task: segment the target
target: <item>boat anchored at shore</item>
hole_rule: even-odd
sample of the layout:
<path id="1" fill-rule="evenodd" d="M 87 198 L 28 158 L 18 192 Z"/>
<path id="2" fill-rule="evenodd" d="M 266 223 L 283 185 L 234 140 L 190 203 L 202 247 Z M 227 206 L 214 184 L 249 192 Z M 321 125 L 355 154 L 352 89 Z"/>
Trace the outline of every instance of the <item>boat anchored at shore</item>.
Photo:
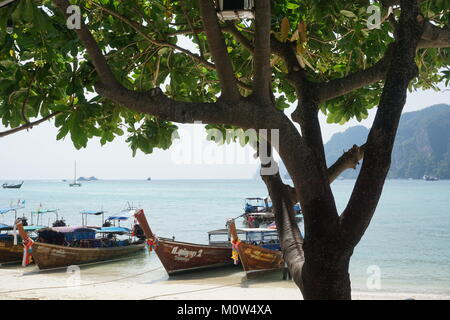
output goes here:
<path id="1" fill-rule="evenodd" d="M 262 228 L 255 228 L 248 230 L 236 229 L 234 218 L 233 220 L 228 221 L 228 227 L 231 237 L 231 243 L 233 250 L 232 257 L 236 262 L 240 260 L 247 276 L 257 273 L 272 271 L 281 269 L 283 266 L 283 259 L 280 247 L 277 230 L 276 229 Z M 246 238 L 241 240 L 239 236 L 239 231 L 244 231 Z"/>
<path id="2" fill-rule="evenodd" d="M 169 276 L 175 274 L 228 266 L 238 263 L 233 253 L 235 246 L 233 239 L 237 239 L 240 243 L 239 255 L 244 269 L 248 275 L 255 272 L 260 271 L 276 270 L 282 267 L 282 261 L 277 232 L 275 229 L 261 228 L 242 228 L 236 229 L 233 218 L 231 225 L 228 229 L 219 229 L 208 232 L 209 244 L 200 244 L 176 241 L 169 238 L 157 237 L 152 231 L 145 216 L 137 213 L 136 217 L 146 237 L 151 251 L 155 251 Z"/>
<path id="3" fill-rule="evenodd" d="M 147 239 L 150 250 L 154 250 L 169 275 L 185 272 L 232 265 L 233 261 L 230 259 L 231 255 L 231 246 L 227 240 L 223 241 L 216 241 L 212 240 L 213 237 L 223 235 L 223 233 L 209 232 L 209 245 L 176 241 L 173 239 L 158 237 L 153 233 L 144 214 L 137 212 L 136 217 Z"/>
<path id="4" fill-rule="evenodd" d="M 23 249 L 22 238 L 18 234 L 13 225 L 11 225 L 0 223 L 0 264 L 16 263 L 21 261 L 23 256 Z M 31 237 L 36 238 L 36 230 L 43 228 L 43 226 L 28 226 L 28 219 L 25 217 L 17 218 L 18 211 L 25 208 L 25 201 L 20 201 L 19 199 L 17 205 L 4 208 L 0 208 L 0 215 L 4 215 L 14 211 L 14 221 L 21 220 L 25 230 L 31 234 Z"/>
<path id="5" fill-rule="evenodd" d="M 41 270 L 58 268 L 73 265 L 79 265 L 96 262 L 113 260 L 125 257 L 135 253 L 145 248 L 145 242 L 142 238 L 134 237 L 132 230 L 122 227 L 91 227 L 83 226 L 46 228 L 38 230 L 38 236 L 36 242 L 31 239 L 20 221 L 15 225 L 23 240 L 24 246 L 30 250 L 26 250 L 26 254 L 31 255 L 36 264 Z M 121 216 L 117 215 L 117 219 L 125 220 L 139 212 L 143 215 L 143 210 L 132 209 L 127 211 L 126 215 Z M 125 236 L 127 239 L 120 239 L 116 236 Z M 23 261 L 30 261 L 29 256 Z M 135 226 L 133 231 L 139 229 Z"/>

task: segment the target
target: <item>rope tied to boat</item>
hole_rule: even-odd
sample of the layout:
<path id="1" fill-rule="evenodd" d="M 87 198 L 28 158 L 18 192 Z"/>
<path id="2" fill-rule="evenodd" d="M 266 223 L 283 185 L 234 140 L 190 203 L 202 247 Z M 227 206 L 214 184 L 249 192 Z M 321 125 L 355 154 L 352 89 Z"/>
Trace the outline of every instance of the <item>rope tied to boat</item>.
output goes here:
<path id="1" fill-rule="evenodd" d="M 232 245 L 232 254 L 231 258 L 234 260 L 234 264 L 237 265 L 239 260 L 239 249 L 238 249 L 241 242 L 239 239 L 238 239 L 231 241 Z"/>
<path id="2" fill-rule="evenodd" d="M 32 260 L 32 254 L 31 256 L 32 250 L 32 246 L 34 242 L 31 238 L 27 239 L 23 239 L 22 244 L 23 242 L 24 251 L 22 263 L 23 268 L 24 267 L 30 264 Z"/>

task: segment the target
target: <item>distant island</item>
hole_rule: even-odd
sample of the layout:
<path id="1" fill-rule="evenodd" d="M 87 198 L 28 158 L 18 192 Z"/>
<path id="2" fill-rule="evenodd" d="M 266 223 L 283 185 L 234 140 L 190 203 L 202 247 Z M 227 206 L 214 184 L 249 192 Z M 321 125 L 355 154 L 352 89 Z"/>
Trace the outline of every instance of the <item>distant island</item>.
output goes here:
<path id="1" fill-rule="evenodd" d="M 389 178 L 398 179 L 421 179 L 425 176 L 432 176 L 441 179 L 450 179 L 450 105 L 444 104 L 429 107 L 418 111 L 405 113 L 402 115 L 393 151 L 391 167 L 388 176 Z M 325 146 L 325 150 L 327 157 L 327 164 L 331 165 L 336 159 L 342 155 L 343 150 L 347 150 L 354 144 L 361 145 L 366 141 L 369 129 L 363 126 L 356 126 L 348 129 L 344 132 L 335 134 Z M 360 167 L 356 170 L 348 170 L 341 175 L 346 178 L 356 178 Z"/>
<path id="2" fill-rule="evenodd" d="M 88 178 L 82 177 L 80 177 L 76 180 L 79 181 L 98 181 L 99 179 L 94 176 Z"/>
<path id="3" fill-rule="evenodd" d="M 387 178 L 396 179 L 425 179 L 426 176 L 441 179 L 450 179 L 450 105 L 440 103 L 418 111 L 405 113 L 402 115 L 393 151 L 391 167 Z M 341 133 L 335 133 L 325 146 L 326 159 L 328 167 L 332 164 L 347 150 L 351 148 L 354 144 L 361 145 L 366 142 L 369 131 L 365 126 L 354 126 Z M 348 170 L 342 173 L 341 178 L 356 178 L 360 169 L 360 165 L 356 170 Z M 285 178 L 289 178 L 286 168 L 281 163 L 280 172 Z"/>

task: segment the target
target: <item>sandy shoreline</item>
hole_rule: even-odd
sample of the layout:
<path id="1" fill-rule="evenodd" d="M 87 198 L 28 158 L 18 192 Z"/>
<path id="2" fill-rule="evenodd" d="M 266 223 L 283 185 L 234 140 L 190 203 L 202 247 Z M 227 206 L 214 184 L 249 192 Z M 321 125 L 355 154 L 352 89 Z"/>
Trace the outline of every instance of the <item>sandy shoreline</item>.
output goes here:
<path id="1" fill-rule="evenodd" d="M 154 270 L 145 270 L 138 274 L 124 276 L 89 274 L 81 276 L 79 283 L 77 277 L 65 272 L 56 272 L 44 273 L 32 271 L 25 271 L 19 267 L 10 269 L 0 269 L 0 300 L 18 299 L 47 300 L 70 299 L 92 300 L 96 299 L 105 300 L 113 299 L 148 300 L 264 300 L 298 300 L 302 299 L 301 293 L 292 281 L 286 281 L 273 283 L 269 282 L 258 282 L 246 281 L 244 277 L 228 276 L 203 279 L 184 279 L 165 281 L 149 281 L 148 273 Z M 361 299 L 376 300 L 380 299 L 401 300 L 410 298 L 419 299 L 450 299 L 447 295 L 415 293 L 365 292 L 353 292 L 353 299 Z"/>

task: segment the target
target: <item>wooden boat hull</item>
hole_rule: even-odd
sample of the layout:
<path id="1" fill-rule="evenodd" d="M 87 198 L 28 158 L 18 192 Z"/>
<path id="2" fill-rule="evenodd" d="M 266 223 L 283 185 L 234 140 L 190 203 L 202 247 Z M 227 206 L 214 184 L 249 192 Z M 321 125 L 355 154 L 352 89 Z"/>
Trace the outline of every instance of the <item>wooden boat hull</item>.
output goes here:
<path id="1" fill-rule="evenodd" d="M 64 267 L 72 265 L 80 265 L 90 263 L 117 259 L 137 252 L 145 248 L 145 243 L 133 244 L 128 246 L 107 248 L 80 248 L 63 246 L 43 243 L 38 242 L 34 242 L 32 246 L 32 256 L 35 263 L 41 270 Z"/>
<path id="2" fill-rule="evenodd" d="M 281 251 L 277 251 L 241 242 L 238 247 L 239 257 L 243 266 L 245 272 L 248 274 L 274 270 L 281 269 L 284 264 Z"/>
<path id="3" fill-rule="evenodd" d="M 232 265 L 233 261 L 231 258 L 231 247 L 224 247 L 189 243 L 174 241 L 160 237 L 156 245 L 155 251 L 168 274 L 171 275 L 178 273 L 187 272 L 204 269 Z"/>
<path id="4" fill-rule="evenodd" d="M 17 262 L 22 261 L 23 255 L 23 245 L 21 244 L 14 245 L 13 241 L 11 240 L 7 240 L 5 241 L 0 241 L 0 264 L 2 263 L 6 263 Z"/>

